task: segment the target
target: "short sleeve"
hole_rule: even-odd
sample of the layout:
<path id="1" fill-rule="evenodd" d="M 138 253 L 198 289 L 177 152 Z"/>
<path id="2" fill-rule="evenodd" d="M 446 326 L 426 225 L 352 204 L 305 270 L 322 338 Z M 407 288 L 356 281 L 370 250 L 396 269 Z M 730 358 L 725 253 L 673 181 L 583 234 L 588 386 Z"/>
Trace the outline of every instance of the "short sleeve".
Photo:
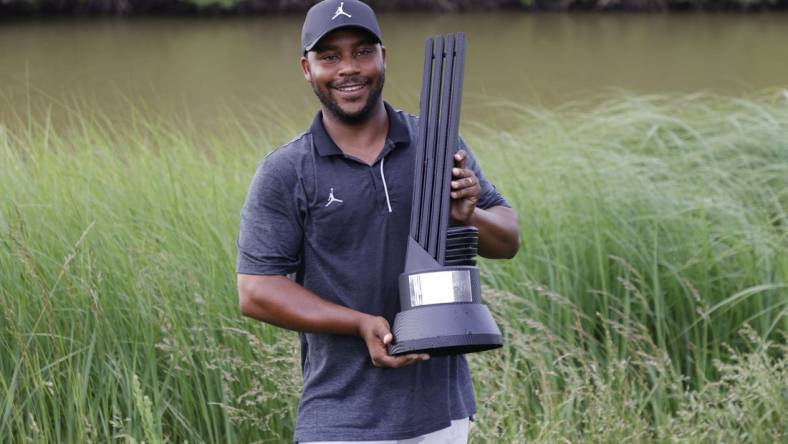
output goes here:
<path id="1" fill-rule="evenodd" d="M 511 206 L 501 194 L 497 190 L 493 184 L 487 180 L 483 173 L 470 148 L 461 138 L 460 140 L 460 148 L 465 150 L 467 154 L 466 167 L 470 169 L 474 172 L 480 183 L 481 191 L 480 198 L 476 206 L 482 209 L 488 209 L 497 206 L 502 206 L 511 208 Z"/>
<path id="2" fill-rule="evenodd" d="M 237 242 L 238 252 L 236 272 L 245 274 L 262 275 L 286 275 L 295 272 L 301 264 L 300 252 L 303 240 L 303 220 L 300 209 L 299 198 L 302 194 L 298 177 L 293 168 L 281 163 L 274 152 L 261 162 L 256 171 L 250 186 L 241 214 L 240 228 Z"/>

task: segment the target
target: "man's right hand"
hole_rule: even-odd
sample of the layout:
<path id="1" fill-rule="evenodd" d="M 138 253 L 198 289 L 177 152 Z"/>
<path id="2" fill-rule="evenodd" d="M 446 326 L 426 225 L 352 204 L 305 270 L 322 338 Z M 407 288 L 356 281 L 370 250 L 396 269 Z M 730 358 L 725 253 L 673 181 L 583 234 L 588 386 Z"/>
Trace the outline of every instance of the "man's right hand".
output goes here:
<path id="1" fill-rule="evenodd" d="M 427 360 L 431 357 L 427 354 L 412 354 L 397 356 L 388 355 L 387 346 L 392 342 L 393 338 L 388 321 L 384 317 L 370 315 L 364 318 L 359 325 L 359 335 L 366 343 L 372 363 L 376 367 L 400 368 L 418 362 Z"/>

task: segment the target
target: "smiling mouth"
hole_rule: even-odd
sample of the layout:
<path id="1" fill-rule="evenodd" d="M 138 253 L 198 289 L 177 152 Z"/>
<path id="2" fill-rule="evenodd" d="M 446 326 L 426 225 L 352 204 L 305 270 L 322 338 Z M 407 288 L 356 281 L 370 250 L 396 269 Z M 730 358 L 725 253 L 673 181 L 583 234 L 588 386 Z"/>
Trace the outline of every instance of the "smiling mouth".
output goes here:
<path id="1" fill-rule="evenodd" d="M 364 88 L 366 85 L 365 83 L 353 83 L 355 84 L 344 85 L 335 87 L 333 88 L 341 92 L 347 92 L 345 93 L 355 92 L 360 90 Z"/>

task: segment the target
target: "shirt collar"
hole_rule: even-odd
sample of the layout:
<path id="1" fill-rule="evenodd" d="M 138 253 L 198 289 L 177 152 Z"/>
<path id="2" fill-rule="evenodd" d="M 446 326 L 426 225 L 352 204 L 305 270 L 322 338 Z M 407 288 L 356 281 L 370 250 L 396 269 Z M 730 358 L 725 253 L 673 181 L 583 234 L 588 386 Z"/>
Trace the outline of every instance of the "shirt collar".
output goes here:
<path id="1" fill-rule="evenodd" d="M 320 156 L 343 155 L 342 151 L 333 141 L 326 131 L 322 121 L 322 111 L 318 111 L 311 125 L 310 130 L 314 138 L 316 147 Z M 408 128 L 401 113 L 396 112 L 387 102 L 383 102 L 389 119 L 389 127 L 387 136 L 387 140 L 396 145 L 409 142 L 410 140 Z"/>

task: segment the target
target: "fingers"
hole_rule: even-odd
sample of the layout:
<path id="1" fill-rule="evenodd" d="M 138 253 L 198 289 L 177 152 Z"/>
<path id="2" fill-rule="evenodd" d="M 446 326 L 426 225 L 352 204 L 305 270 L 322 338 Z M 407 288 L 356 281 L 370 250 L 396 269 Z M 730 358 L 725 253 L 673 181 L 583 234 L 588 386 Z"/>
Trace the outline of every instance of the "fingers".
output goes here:
<path id="1" fill-rule="evenodd" d="M 398 368 L 413 364 L 414 363 L 426 360 L 431 357 L 427 354 L 410 354 L 398 356 L 393 356 L 388 354 L 387 345 L 392 341 L 392 336 L 389 332 L 384 338 L 383 341 L 369 347 L 370 355 L 372 362 L 375 367 L 381 367 Z"/>
<path id="2" fill-rule="evenodd" d="M 459 189 L 471 187 L 478 184 L 478 180 L 475 176 L 473 172 L 469 170 L 460 170 L 464 172 L 455 176 L 455 180 L 451 181 L 451 187 L 456 190 Z M 465 174 L 466 171 L 471 174 Z"/>
<path id="3" fill-rule="evenodd" d="M 467 199 L 475 204 L 478 200 L 479 196 L 479 192 L 478 188 L 473 187 L 470 187 L 451 192 L 451 198 L 456 200 L 463 199 Z"/>
<path id="4" fill-rule="evenodd" d="M 373 357 L 372 361 L 375 367 L 399 368 L 419 362 L 428 360 L 430 357 L 426 354 L 410 354 L 398 356 L 392 356 L 384 353 L 383 355 Z"/>
<path id="5" fill-rule="evenodd" d="M 480 198 L 481 192 L 481 187 L 478 178 L 472 170 L 464 167 L 466 156 L 465 151 L 459 151 L 455 156 L 455 166 L 452 170 L 451 192 L 450 195 L 452 199 L 451 210 L 451 218 L 454 223 L 469 224 L 475 208 L 476 204 Z"/>
<path id="6" fill-rule="evenodd" d="M 373 321 L 372 332 L 374 336 L 385 344 L 390 343 L 393 339 L 390 329 L 390 325 L 386 319 L 382 317 L 375 317 Z"/>
<path id="7" fill-rule="evenodd" d="M 393 342 L 393 338 L 388 321 L 382 317 L 369 317 L 364 326 L 362 336 L 366 342 L 372 363 L 376 367 L 383 367 L 398 368 L 418 362 L 429 359 L 429 354 L 411 354 L 400 356 L 392 356 L 388 354 L 387 347 Z"/>
<path id="8" fill-rule="evenodd" d="M 473 199 L 478 199 L 481 190 L 478 179 L 472 170 L 466 169 L 454 168 L 452 171 L 454 179 L 451 183 L 452 192 L 450 196 L 454 199 L 462 199 L 466 198 Z"/>
<path id="9" fill-rule="evenodd" d="M 467 157 L 467 153 L 463 150 L 459 150 L 455 153 L 454 157 L 454 161 L 455 167 L 461 168 L 465 168 L 465 164 Z"/>
<path id="10" fill-rule="evenodd" d="M 468 177 L 475 176 L 474 172 L 470 169 L 456 167 L 452 169 L 452 173 L 453 179 L 467 178 Z"/>

